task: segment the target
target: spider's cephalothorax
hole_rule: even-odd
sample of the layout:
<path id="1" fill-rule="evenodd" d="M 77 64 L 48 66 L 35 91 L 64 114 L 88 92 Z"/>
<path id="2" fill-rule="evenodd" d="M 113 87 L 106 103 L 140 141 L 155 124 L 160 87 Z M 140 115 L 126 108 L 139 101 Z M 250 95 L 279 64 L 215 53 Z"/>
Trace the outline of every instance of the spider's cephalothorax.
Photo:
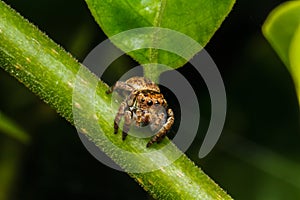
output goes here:
<path id="1" fill-rule="evenodd" d="M 122 133 L 122 138 L 124 141 L 126 137 L 132 123 L 139 127 L 149 125 L 152 131 L 156 131 L 156 133 L 147 144 L 147 147 L 151 146 L 153 143 L 161 141 L 170 129 L 174 122 L 174 115 L 172 110 L 167 108 L 167 103 L 160 91 L 159 87 L 155 83 L 148 79 L 143 77 L 133 77 L 124 82 L 119 81 L 106 93 L 110 93 L 114 90 L 121 92 L 126 95 L 125 100 L 121 104 L 118 111 L 114 121 L 114 133 L 116 134 L 118 131 L 119 125 L 118 125 L 124 115 L 124 125 Z M 167 112 L 165 113 L 165 109 Z"/>

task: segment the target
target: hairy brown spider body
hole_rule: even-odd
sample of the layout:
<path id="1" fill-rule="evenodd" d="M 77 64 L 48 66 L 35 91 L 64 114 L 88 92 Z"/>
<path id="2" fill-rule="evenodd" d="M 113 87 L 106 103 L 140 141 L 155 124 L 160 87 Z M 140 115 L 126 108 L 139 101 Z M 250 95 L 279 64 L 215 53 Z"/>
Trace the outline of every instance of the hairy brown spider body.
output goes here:
<path id="1" fill-rule="evenodd" d="M 124 115 L 124 123 L 122 133 L 122 138 L 124 141 L 130 128 L 131 124 L 135 123 L 134 124 L 139 127 L 150 125 L 151 130 L 156 132 L 156 133 L 147 144 L 147 148 L 156 142 L 160 142 L 171 128 L 174 122 L 174 115 L 172 110 L 167 108 L 167 103 L 160 91 L 159 87 L 155 83 L 148 79 L 143 77 L 133 77 L 124 82 L 119 81 L 106 93 L 110 93 L 114 90 L 119 92 L 123 92 L 126 98 L 121 104 L 115 118 L 114 123 L 114 133 L 117 134 L 119 127 L 119 123 Z M 165 113 L 165 109 L 167 112 Z"/>

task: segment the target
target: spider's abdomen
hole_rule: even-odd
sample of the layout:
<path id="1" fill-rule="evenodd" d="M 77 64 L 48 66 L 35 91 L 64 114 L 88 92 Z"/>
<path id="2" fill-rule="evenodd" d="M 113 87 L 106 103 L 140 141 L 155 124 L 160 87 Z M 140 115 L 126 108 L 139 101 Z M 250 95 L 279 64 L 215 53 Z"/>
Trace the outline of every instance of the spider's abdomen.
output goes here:
<path id="1" fill-rule="evenodd" d="M 131 86 L 133 89 L 141 91 L 145 90 L 149 90 L 155 92 L 160 93 L 160 90 L 158 86 L 152 81 L 144 77 L 133 77 L 129 79 L 128 79 L 125 83 Z"/>

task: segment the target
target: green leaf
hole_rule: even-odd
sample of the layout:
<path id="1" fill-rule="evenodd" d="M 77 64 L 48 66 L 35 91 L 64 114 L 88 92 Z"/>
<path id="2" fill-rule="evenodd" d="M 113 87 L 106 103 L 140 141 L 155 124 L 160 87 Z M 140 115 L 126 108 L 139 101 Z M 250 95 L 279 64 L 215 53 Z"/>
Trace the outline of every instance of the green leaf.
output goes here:
<path id="1" fill-rule="evenodd" d="M 30 138 L 29 139 L 29 135 L 21 128 L 12 120 L 10 119 L 2 113 L 0 111 L 0 132 L 1 132 L 24 143 L 28 143 Z"/>
<path id="2" fill-rule="evenodd" d="M 300 42 L 300 1 L 289 1 L 279 6 L 271 12 L 263 26 L 263 31 L 264 35 L 273 47 L 289 70 L 294 80 L 298 96 L 299 103 L 300 105 Z"/>
<path id="3" fill-rule="evenodd" d="M 137 28 L 146 27 L 156 27 L 165 28 L 177 31 L 190 37 L 199 43 L 203 47 L 205 46 L 219 27 L 232 8 L 235 0 L 199 0 L 195 1 L 179 0 L 120 0 L 116 1 L 106 0 L 86 0 L 88 6 L 96 20 L 106 34 L 110 37 L 125 31 Z M 129 53 L 130 57 L 131 56 L 141 64 L 156 63 L 164 64 L 173 68 L 179 68 L 188 61 L 172 53 L 152 48 L 149 49 L 139 50 Z M 156 43 L 162 39 L 165 39 L 164 34 L 160 36 L 159 31 L 148 32 L 148 37 L 139 38 L 138 34 L 129 36 L 114 42 L 116 46 L 124 50 L 126 45 L 141 46 L 146 43 Z M 194 56 L 202 48 L 198 48 L 191 52 L 188 60 Z M 186 49 L 192 48 L 187 43 L 179 48 Z M 181 40 L 175 40 L 170 43 L 176 44 Z"/>

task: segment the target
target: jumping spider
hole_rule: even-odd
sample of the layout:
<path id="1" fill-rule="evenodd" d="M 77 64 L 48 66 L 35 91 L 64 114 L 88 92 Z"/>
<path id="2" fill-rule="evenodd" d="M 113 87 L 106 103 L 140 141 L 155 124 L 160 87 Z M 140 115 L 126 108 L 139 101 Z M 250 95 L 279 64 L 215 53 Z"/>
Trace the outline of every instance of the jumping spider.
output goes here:
<path id="1" fill-rule="evenodd" d="M 125 139 L 132 123 L 134 123 L 136 127 L 141 127 L 149 125 L 152 131 L 156 131 L 156 133 L 147 144 L 147 147 L 150 147 L 155 142 L 159 143 L 163 139 L 167 133 L 171 128 L 174 122 L 174 115 L 172 110 L 167 108 L 167 103 L 160 91 L 159 87 L 155 83 L 148 79 L 143 77 L 133 77 L 124 82 L 119 81 L 112 87 L 107 91 L 107 94 L 112 93 L 113 89 L 114 90 L 127 94 L 125 100 L 121 104 L 117 113 L 115 117 L 114 124 L 114 133 L 117 134 L 119 127 L 119 123 L 124 115 L 124 122 L 122 134 L 122 140 L 126 140 Z M 167 109 L 167 113 L 163 112 Z"/>

